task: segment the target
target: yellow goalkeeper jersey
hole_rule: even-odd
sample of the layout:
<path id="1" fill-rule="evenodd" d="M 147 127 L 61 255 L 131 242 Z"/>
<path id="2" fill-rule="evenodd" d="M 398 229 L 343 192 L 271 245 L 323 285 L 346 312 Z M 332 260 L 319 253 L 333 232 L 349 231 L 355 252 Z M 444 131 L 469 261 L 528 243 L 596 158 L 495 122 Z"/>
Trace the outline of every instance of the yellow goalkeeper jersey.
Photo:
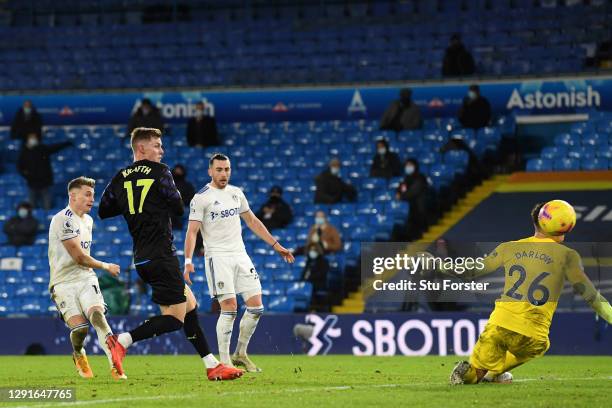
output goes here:
<path id="1" fill-rule="evenodd" d="M 529 237 L 521 240 L 502 243 L 485 258 L 485 270 L 492 271 L 503 267 L 505 275 L 504 289 L 500 298 L 496 300 L 495 307 L 488 322 L 532 338 L 546 340 L 548 336 L 550 325 L 566 278 L 572 283 L 581 282 L 585 277 L 581 260 L 577 252 L 549 238 Z"/>

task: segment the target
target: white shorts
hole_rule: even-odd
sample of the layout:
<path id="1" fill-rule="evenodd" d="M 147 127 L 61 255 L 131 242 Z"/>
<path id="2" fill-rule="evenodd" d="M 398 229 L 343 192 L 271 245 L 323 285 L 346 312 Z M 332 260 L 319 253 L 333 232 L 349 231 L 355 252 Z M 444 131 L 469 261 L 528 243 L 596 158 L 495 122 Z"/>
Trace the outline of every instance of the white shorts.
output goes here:
<path id="1" fill-rule="evenodd" d="M 99 306 L 105 309 L 105 303 L 99 285 L 97 277 L 92 276 L 77 282 L 61 283 L 54 285 L 51 297 L 65 322 L 71 317 L 79 315 L 88 319 L 87 312 L 92 306 Z"/>
<path id="2" fill-rule="evenodd" d="M 215 297 L 223 295 L 233 295 L 240 294 L 244 297 L 250 297 L 257 294 L 261 294 L 261 285 L 259 277 L 251 260 L 247 254 L 224 256 L 214 256 L 206 258 L 206 275 L 211 297 Z"/>

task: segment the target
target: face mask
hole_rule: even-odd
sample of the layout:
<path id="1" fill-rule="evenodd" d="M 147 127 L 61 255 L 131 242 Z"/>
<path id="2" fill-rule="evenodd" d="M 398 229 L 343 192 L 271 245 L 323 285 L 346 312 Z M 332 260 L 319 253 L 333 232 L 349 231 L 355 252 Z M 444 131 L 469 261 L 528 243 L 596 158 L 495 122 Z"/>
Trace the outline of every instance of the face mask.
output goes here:
<path id="1" fill-rule="evenodd" d="M 468 97 L 472 100 L 476 99 L 477 97 L 477 96 L 476 92 L 472 91 L 469 91 L 468 93 Z"/>
<path id="2" fill-rule="evenodd" d="M 31 112 L 31 108 L 29 107 L 25 107 L 24 106 L 23 111 L 25 115 L 29 115 Z"/>
<path id="3" fill-rule="evenodd" d="M 379 148 L 377 151 L 379 155 L 385 155 L 386 153 L 386 148 Z"/>
<path id="4" fill-rule="evenodd" d="M 330 170 L 331 174 L 338 176 L 340 173 L 340 168 L 338 167 L 330 167 Z"/>
<path id="5" fill-rule="evenodd" d="M 198 118 L 200 118 L 204 116 L 204 112 L 201 110 L 196 110 L 195 115 Z"/>
<path id="6" fill-rule="evenodd" d="M 315 224 L 319 225 L 323 225 L 325 222 L 325 218 L 321 217 L 316 217 L 315 220 Z"/>
<path id="7" fill-rule="evenodd" d="M 411 175 L 413 174 L 415 170 L 414 166 L 410 165 L 406 166 L 405 167 L 405 174 L 407 175 Z"/>
<path id="8" fill-rule="evenodd" d="M 309 253 L 309 257 L 312 259 L 316 259 L 318 256 L 319 255 L 317 251 L 315 250 L 310 250 Z"/>
<path id="9" fill-rule="evenodd" d="M 38 145 L 38 140 L 34 138 L 32 138 L 27 140 L 26 145 L 28 148 L 32 148 Z"/>
<path id="10" fill-rule="evenodd" d="M 27 217 L 29 213 L 28 209 L 24 208 L 20 208 L 18 211 L 18 216 L 23 219 Z"/>

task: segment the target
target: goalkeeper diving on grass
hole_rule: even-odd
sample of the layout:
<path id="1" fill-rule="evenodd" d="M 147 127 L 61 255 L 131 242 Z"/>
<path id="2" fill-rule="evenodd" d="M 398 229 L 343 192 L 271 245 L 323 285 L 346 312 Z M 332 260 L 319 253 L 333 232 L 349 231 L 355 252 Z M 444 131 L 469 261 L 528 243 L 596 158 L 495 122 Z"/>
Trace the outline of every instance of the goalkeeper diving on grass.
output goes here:
<path id="1" fill-rule="evenodd" d="M 450 383 L 454 385 L 487 382 L 507 383 L 512 381 L 511 370 L 545 353 L 550 345 L 548 333 L 566 279 L 571 284 L 575 293 L 581 295 L 597 314 L 612 325 L 612 308 L 607 300 L 600 295 L 585 273 L 580 256 L 576 251 L 562 244 L 566 234 L 572 230 L 576 221 L 575 211 L 569 203 L 561 200 L 554 200 L 546 203 L 537 204 L 530 214 L 536 231 L 533 236 L 516 241 L 506 242 L 499 245 L 484 259 L 484 268 L 465 278 L 474 278 L 503 268 L 505 277 L 503 294 L 496 300 L 495 307 L 484 330 L 481 334 L 468 361 L 457 363 L 450 376 Z"/>

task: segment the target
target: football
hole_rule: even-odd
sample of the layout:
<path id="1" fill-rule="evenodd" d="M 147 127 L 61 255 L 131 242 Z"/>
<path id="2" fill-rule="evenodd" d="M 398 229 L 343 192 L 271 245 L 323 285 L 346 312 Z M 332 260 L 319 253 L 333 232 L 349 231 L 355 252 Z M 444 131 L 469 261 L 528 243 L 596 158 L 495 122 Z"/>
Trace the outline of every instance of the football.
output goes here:
<path id="1" fill-rule="evenodd" d="M 555 236 L 565 234 L 571 231 L 575 225 L 576 221 L 576 214 L 574 209 L 568 202 L 561 200 L 553 200 L 546 203 L 539 212 L 538 216 L 538 220 L 541 230 L 547 234 Z"/>

